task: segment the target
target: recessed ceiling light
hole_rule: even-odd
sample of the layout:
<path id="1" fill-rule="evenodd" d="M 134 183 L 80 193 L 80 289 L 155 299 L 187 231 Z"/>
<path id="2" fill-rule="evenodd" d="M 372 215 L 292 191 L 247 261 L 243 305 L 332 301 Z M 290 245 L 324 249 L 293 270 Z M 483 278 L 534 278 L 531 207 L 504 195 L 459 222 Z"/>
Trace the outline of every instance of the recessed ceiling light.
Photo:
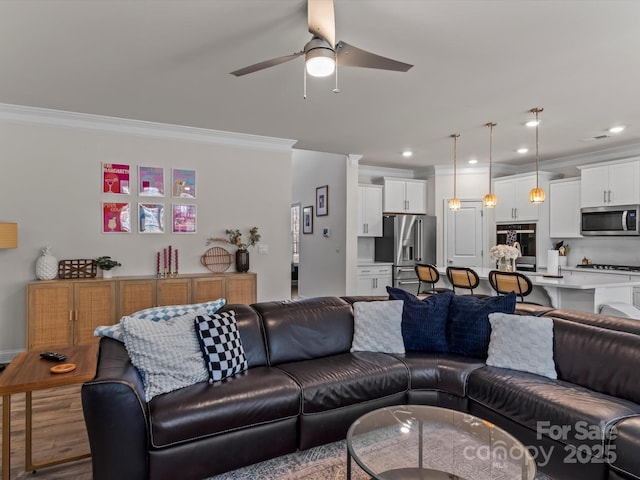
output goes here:
<path id="1" fill-rule="evenodd" d="M 520 154 L 524 154 L 528 152 L 528 148 L 524 147 L 520 148 L 519 148 L 515 151 Z"/>
<path id="2" fill-rule="evenodd" d="M 622 132 L 625 128 L 625 126 L 622 125 L 618 126 L 610 127 L 608 131 L 611 133 L 618 133 Z"/>
<path id="3" fill-rule="evenodd" d="M 413 154 L 413 152 L 409 150 L 406 150 L 402 152 L 402 156 L 407 158 L 412 156 Z"/>
<path id="4" fill-rule="evenodd" d="M 470 164 L 474 164 L 478 163 L 478 160 L 476 159 L 471 159 L 467 162 Z"/>
<path id="5" fill-rule="evenodd" d="M 530 127 L 534 127 L 538 125 L 539 123 L 540 122 L 535 120 L 531 120 L 527 122 L 526 121 L 525 126 Z"/>

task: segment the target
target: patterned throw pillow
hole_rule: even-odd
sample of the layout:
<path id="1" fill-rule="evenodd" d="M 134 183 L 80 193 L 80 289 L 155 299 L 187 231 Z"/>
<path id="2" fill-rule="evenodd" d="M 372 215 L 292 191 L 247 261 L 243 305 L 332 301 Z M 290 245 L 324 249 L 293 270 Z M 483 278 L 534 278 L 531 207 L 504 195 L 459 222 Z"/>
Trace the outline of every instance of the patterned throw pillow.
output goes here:
<path id="1" fill-rule="evenodd" d="M 545 376 L 552 379 L 558 378 L 553 357 L 553 320 L 549 318 L 493 313 L 488 316 L 491 326 L 490 341 L 488 351 L 487 365 L 528 372 Z"/>
<path id="2" fill-rule="evenodd" d="M 219 314 L 215 314 L 208 316 L 198 316 L 195 320 L 196 332 L 209 374 L 209 383 L 220 381 L 248 369 L 248 364 L 238 330 L 234 310 Z"/>
<path id="3" fill-rule="evenodd" d="M 392 353 L 406 353 L 403 341 L 401 328 L 403 301 L 399 300 L 359 302 L 353 303 L 354 313 L 354 333 L 351 351 L 366 351 Z"/>
<path id="4" fill-rule="evenodd" d="M 173 391 L 208 379 L 208 374 L 197 337 L 193 327 L 193 322 L 197 316 L 206 314 L 206 309 L 200 309 L 163 321 L 150 321 L 145 318 L 123 317 L 121 321 L 123 340 L 133 365 L 138 369 L 144 383 L 146 400 L 150 401 L 156 395 Z"/>
<path id="5" fill-rule="evenodd" d="M 167 320 L 179 316 L 204 308 L 207 315 L 215 313 L 225 305 L 225 299 L 221 298 L 212 301 L 195 304 L 191 304 L 167 306 L 154 307 L 138 311 L 128 316 L 132 318 L 137 318 L 155 321 Z M 120 324 L 106 326 L 98 326 L 94 331 L 94 335 L 99 337 L 104 336 L 123 342 L 123 336 Z"/>
<path id="6" fill-rule="evenodd" d="M 516 294 L 512 292 L 504 296 L 486 297 L 476 297 L 469 295 L 454 295 L 451 300 L 447 330 L 447 338 L 450 352 L 477 358 L 486 359 L 490 337 L 491 328 L 488 317 L 490 313 L 498 312 L 511 314 L 515 312 Z"/>
<path id="7" fill-rule="evenodd" d="M 411 293 L 404 290 L 388 286 L 387 291 L 391 300 L 404 300 L 402 319 L 402 334 L 406 351 L 436 352 L 445 353 L 449 351 L 446 335 L 446 331 L 449 307 L 454 292 L 446 292 L 429 296 L 421 300 Z"/>

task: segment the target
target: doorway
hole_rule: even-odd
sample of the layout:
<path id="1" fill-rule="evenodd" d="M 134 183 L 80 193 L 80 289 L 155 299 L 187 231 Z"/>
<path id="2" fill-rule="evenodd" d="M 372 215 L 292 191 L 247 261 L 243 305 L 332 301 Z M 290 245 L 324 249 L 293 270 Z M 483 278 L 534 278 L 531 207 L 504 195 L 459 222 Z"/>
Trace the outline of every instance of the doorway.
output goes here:
<path id="1" fill-rule="evenodd" d="M 484 249 L 484 237 L 483 206 L 481 200 L 462 200 L 460 211 L 450 211 L 445 200 L 445 210 L 446 232 L 444 257 L 446 266 L 482 267 L 484 263 L 483 255 Z"/>

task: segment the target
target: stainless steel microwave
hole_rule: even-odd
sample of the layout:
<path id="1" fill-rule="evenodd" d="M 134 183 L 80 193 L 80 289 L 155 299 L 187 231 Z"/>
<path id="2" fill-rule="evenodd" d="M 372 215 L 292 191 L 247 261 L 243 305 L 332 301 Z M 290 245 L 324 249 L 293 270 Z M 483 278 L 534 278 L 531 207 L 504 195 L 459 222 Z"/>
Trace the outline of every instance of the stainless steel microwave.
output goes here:
<path id="1" fill-rule="evenodd" d="M 581 208 L 581 234 L 592 236 L 627 236 L 640 235 L 638 219 L 640 212 L 640 205 L 626 205 L 622 206 L 609 206 Z"/>

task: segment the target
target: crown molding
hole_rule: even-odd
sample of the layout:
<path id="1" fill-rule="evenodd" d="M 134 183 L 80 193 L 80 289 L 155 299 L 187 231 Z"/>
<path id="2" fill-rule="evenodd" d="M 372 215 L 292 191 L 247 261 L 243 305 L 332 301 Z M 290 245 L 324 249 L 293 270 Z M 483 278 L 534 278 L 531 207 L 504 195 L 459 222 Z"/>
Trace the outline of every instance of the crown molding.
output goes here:
<path id="1" fill-rule="evenodd" d="M 212 144 L 276 151 L 290 151 L 297 140 L 262 136 L 176 125 L 97 115 L 0 103 L 0 121 L 30 125 L 39 125 L 115 133 L 154 138 L 176 140 L 188 142 Z"/>

